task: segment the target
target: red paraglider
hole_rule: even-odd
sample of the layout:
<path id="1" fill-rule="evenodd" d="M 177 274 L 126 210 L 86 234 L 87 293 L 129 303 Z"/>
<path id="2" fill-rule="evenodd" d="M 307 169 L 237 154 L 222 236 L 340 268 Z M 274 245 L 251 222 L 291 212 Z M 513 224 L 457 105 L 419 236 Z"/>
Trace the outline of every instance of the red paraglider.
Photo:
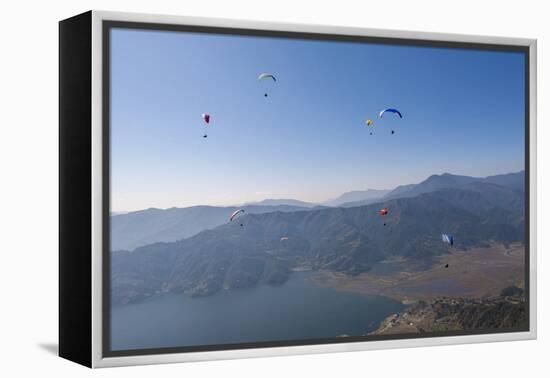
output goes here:
<path id="1" fill-rule="evenodd" d="M 202 113 L 201 116 L 204 121 L 206 125 L 204 126 L 207 126 L 209 124 L 210 120 L 210 115 L 206 113 Z M 203 138 L 207 138 L 208 136 L 206 132 L 206 127 L 205 129 L 205 134 L 204 132 Z"/>
<path id="2" fill-rule="evenodd" d="M 378 211 L 378 212 L 380 216 L 386 216 L 388 214 L 388 210 L 387 208 L 383 208 Z M 386 226 L 386 222 L 384 222 L 383 225 Z"/>

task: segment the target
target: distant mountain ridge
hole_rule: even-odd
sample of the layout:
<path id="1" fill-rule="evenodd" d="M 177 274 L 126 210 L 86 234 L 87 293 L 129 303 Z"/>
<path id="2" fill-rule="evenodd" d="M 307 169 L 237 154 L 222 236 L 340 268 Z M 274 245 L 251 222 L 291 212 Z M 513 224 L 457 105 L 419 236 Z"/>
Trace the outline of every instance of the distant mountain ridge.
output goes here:
<path id="1" fill-rule="evenodd" d="M 243 206 L 294 206 L 308 208 L 319 206 L 318 204 L 292 199 L 265 199 L 261 201 L 245 203 Z"/>
<path id="2" fill-rule="evenodd" d="M 521 172 L 490 176 L 481 178 L 475 177 L 456 175 L 446 173 L 439 175 L 433 175 L 418 184 L 412 184 L 399 186 L 384 196 L 384 199 L 411 197 L 424 193 L 428 193 L 439 189 L 450 188 L 460 188 L 475 183 L 490 183 L 502 186 L 513 190 L 522 191 L 524 190 L 525 171 L 519 171 Z"/>
<path id="3" fill-rule="evenodd" d="M 157 242 L 171 242 L 190 237 L 202 231 L 215 228 L 227 222 L 229 215 L 239 207 L 194 206 L 185 208 L 155 209 L 149 209 L 121 214 L 111 214 L 111 250 L 132 250 L 138 247 Z M 344 193 L 338 198 L 322 203 L 326 206 L 335 206 L 347 208 L 363 206 L 392 199 L 414 197 L 421 194 L 428 193 L 441 189 L 465 188 L 472 191 L 476 184 L 486 183 L 496 185 L 523 193 L 524 177 L 524 172 L 522 172 L 479 178 L 447 174 L 433 175 L 420 183 L 400 186 L 390 191 L 369 189 Z M 325 207 L 318 204 L 291 199 L 266 199 L 258 202 L 246 204 L 241 207 L 248 213 L 254 214 L 280 211 L 284 212 L 317 210 Z"/>
<path id="4" fill-rule="evenodd" d="M 339 206 L 348 203 L 363 201 L 371 201 L 379 199 L 384 197 L 390 190 L 368 189 L 364 190 L 357 190 L 344 193 L 338 197 L 334 199 L 327 201 L 323 202 L 323 205 L 332 206 Z M 346 207 L 352 207 L 351 205 Z"/>
<path id="5" fill-rule="evenodd" d="M 448 252 L 448 246 L 441 242 L 441 232 L 455 235 L 455 248 L 466 248 L 494 243 L 508 243 L 524 240 L 523 192 L 488 182 L 476 180 L 461 188 L 445 188 L 411 197 L 391 199 L 372 205 L 348 208 L 339 207 L 304 211 L 283 212 L 279 211 L 248 214 L 241 218 L 244 227 L 228 222 L 214 229 L 203 231 L 190 238 L 171 243 L 156 243 L 138 248 L 133 252 L 120 252 L 112 255 L 112 293 L 114 303 L 125 303 L 138 300 L 160 291 L 181 292 L 193 296 L 210 295 L 224 288 L 250 287 L 260 282 L 277 285 L 287 280 L 293 268 L 321 269 L 341 272 L 352 275 L 367 271 L 376 263 L 395 255 L 428 263 L 434 257 Z M 381 206 L 390 209 L 389 214 L 383 218 L 377 212 Z"/>
<path id="6" fill-rule="evenodd" d="M 128 213 L 111 216 L 111 251 L 132 250 L 141 246 L 158 242 L 171 242 L 190 237 L 204 230 L 214 228 L 227 222 L 231 213 L 240 207 L 193 206 L 194 207 L 161 209 L 152 208 Z M 309 210 L 305 207 L 283 205 L 273 206 L 249 205 L 242 207 L 246 213 L 281 212 Z"/>

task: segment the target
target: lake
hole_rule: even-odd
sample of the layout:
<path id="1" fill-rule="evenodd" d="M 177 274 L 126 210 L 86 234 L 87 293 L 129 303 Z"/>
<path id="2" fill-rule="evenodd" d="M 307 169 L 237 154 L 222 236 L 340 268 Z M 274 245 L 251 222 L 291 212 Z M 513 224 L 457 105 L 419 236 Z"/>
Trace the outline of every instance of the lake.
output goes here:
<path id="1" fill-rule="evenodd" d="M 319 286 L 307 279 L 316 273 L 308 272 L 294 272 L 286 283 L 280 286 L 259 285 L 253 288 L 225 290 L 207 297 L 192 298 L 177 294 L 158 294 L 139 303 L 112 307 L 111 322 L 112 350 L 196 346 L 220 344 L 329 338 L 342 335 L 359 336 L 374 330 L 384 318 L 405 308 L 400 302 L 386 297 L 361 295 Z"/>

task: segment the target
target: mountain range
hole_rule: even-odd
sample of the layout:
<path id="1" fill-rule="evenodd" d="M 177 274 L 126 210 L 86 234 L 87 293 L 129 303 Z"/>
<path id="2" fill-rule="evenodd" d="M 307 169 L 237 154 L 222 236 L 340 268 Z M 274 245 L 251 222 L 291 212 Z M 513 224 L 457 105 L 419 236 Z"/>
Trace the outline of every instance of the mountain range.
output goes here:
<path id="1" fill-rule="evenodd" d="M 112 253 L 111 266 L 113 303 L 129 303 L 160 292 L 180 292 L 193 296 L 206 296 L 223 289 L 249 287 L 261 282 L 275 285 L 283 283 L 294 269 L 324 269 L 353 275 L 369 271 L 374 264 L 388 258 L 402 257 L 429 264 L 434 257 L 448 252 L 449 246 L 441 242 L 441 233 L 454 234 L 456 248 L 464 249 L 475 246 L 484 246 L 494 242 L 507 243 L 524 240 L 524 193 L 517 183 L 519 173 L 512 176 L 477 179 L 450 175 L 432 176 L 418 185 L 396 188 L 377 203 L 353 207 L 302 208 L 271 208 L 267 211 L 247 212 L 240 220 L 239 224 L 226 222 L 214 228 L 200 231 L 190 237 L 173 242 L 159 242 L 139 247 L 132 251 L 120 251 Z M 387 216 L 380 216 L 378 211 L 382 206 L 390 210 Z M 403 196 L 391 198 L 398 188 Z M 227 208 L 222 208 L 227 217 Z"/>
<path id="2" fill-rule="evenodd" d="M 171 242 L 187 238 L 207 229 L 212 229 L 226 223 L 230 214 L 239 208 L 243 208 L 247 214 L 265 213 L 279 211 L 287 212 L 311 210 L 318 210 L 328 206 L 335 207 L 354 207 L 363 206 L 390 199 L 413 197 L 423 193 L 428 193 L 438 189 L 474 187 L 475 183 L 490 183 L 521 192 L 523 191 L 524 176 L 522 172 L 478 178 L 466 176 L 451 175 L 447 173 L 440 175 L 433 175 L 418 184 L 403 185 L 391 190 L 381 190 L 371 189 L 347 192 L 334 199 L 318 204 L 291 199 L 270 199 L 238 206 L 223 207 L 209 206 L 197 206 L 181 208 L 158 209 L 154 208 L 126 213 L 111 214 L 111 250 L 133 250 L 138 247 L 157 242 Z"/>
<path id="3" fill-rule="evenodd" d="M 317 207 L 320 205 L 313 203 L 292 199 L 266 199 L 258 202 L 253 202 L 244 204 L 243 206 L 293 206 L 297 207 L 310 208 Z"/>
<path id="4" fill-rule="evenodd" d="M 458 188 L 477 183 L 486 183 L 493 184 L 517 191 L 523 192 L 525 178 L 524 171 L 501 175 L 489 176 L 484 178 L 456 175 L 445 173 L 441 175 L 432 175 L 425 180 L 418 184 L 407 185 L 399 186 L 385 195 L 384 199 L 411 197 L 424 193 L 428 193 L 438 189 L 447 188 Z"/>
<path id="5" fill-rule="evenodd" d="M 241 207 L 191 206 L 193 207 L 161 209 L 153 208 L 111 216 L 111 250 L 132 250 L 138 247 L 157 242 L 169 242 L 187 238 L 207 229 L 211 229 L 226 223 L 230 215 Z M 289 212 L 309 209 L 307 207 L 293 206 L 281 204 L 276 206 L 256 205 L 248 205 L 241 208 L 251 214 L 277 211 Z"/>
<path id="6" fill-rule="evenodd" d="M 367 189 L 365 190 L 357 190 L 344 193 L 338 197 L 334 199 L 324 202 L 323 205 L 330 206 L 340 206 L 345 205 L 345 207 L 353 207 L 348 205 L 351 203 L 363 201 L 371 201 L 380 199 L 390 192 L 389 190 Z"/>

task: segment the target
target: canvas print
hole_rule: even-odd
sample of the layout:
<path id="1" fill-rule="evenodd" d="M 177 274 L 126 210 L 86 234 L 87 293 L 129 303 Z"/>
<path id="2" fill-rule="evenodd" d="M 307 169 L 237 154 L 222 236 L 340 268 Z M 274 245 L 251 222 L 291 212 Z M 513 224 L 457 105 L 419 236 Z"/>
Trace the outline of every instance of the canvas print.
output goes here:
<path id="1" fill-rule="evenodd" d="M 511 50 L 402 44 L 395 42 L 360 41 L 115 27 L 109 33 L 109 96 L 110 216 L 107 328 L 110 351 L 188 350 L 259 345 L 286 345 L 528 330 L 526 274 L 526 143 L 525 53 Z"/>

